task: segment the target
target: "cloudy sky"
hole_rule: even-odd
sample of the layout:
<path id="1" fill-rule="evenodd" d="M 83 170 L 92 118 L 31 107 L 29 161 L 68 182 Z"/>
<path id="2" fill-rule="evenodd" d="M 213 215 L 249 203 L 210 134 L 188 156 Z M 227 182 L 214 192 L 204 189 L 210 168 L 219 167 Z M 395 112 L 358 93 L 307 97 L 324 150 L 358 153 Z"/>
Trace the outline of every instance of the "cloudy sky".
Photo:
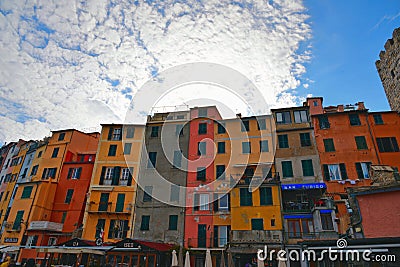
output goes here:
<path id="1" fill-rule="evenodd" d="M 164 70 L 181 64 L 201 61 L 221 64 L 239 71 L 257 86 L 271 107 L 298 105 L 308 94 L 323 95 L 330 89 L 317 89 L 319 72 L 309 73 L 308 69 L 314 67 L 313 62 L 319 62 L 314 53 L 321 53 L 321 39 L 315 38 L 315 33 L 323 32 L 318 26 L 318 16 L 325 8 L 297 0 L 241 1 L 209 0 L 132 1 L 128 0 L 89 0 L 85 1 L 31 0 L 21 1 L 5 0 L 0 2 L 0 118 L 0 144 L 19 139 L 41 139 L 52 130 L 75 128 L 86 131 L 99 130 L 99 123 L 123 122 L 125 113 L 136 92 L 144 83 Z M 376 33 L 384 25 L 388 30 L 397 20 L 396 11 L 389 6 L 378 15 L 392 16 L 387 19 L 371 21 Z M 243 106 L 230 108 L 240 112 Z M 391 33 L 385 30 L 388 39 Z M 188 92 L 189 97 L 195 94 Z"/>

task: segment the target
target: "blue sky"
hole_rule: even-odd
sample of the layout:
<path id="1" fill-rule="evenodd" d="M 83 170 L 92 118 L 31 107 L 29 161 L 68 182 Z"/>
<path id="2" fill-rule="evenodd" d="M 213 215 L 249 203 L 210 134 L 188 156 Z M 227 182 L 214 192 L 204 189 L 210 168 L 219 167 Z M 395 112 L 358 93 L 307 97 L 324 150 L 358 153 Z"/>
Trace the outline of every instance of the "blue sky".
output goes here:
<path id="1" fill-rule="evenodd" d="M 376 111 L 389 109 L 374 63 L 388 38 L 396 27 L 400 27 L 400 0 L 369 1 L 353 0 L 271 0 L 267 1 L 237 0 L 154 0 L 131 1 L 97 0 L 75 1 L 73 5 L 66 1 L 50 0 L 24 1 L 0 0 L 0 125 L 0 144 L 19 139 L 40 139 L 57 129 L 74 128 L 85 131 L 99 131 L 101 123 L 118 123 L 124 121 L 128 107 L 143 84 L 157 74 L 172 67 L 194 62 L 210 62 L 223 65 L 242 73 L 256 86 L 272 108 L 299 105 L 308 95 L 323 96 L 325 105 L 349 104 L 364 101 L 368 109 Z M 246 105 L 241 106 L 221 93 L 192 87 L 163 99 L 162 103 L 175 105 L 212 97 L 217 101 L 222 101 L 235 112 L 247 113 Z M 244 90 L 246 95 L 251 96 L 253 92 Z"/>
<path id="2" fill-rule="evenodd" d="M 400 1 L 394 0 L 371 1 L 353 0 L 348 1 L 342 0 L 317 1 L 313 0 L 306 0 L 305 4 L 309 11 L 313 37 L 311 41 L 313 47 L 312 51 L 313 57 L 310 63 L 306 65 L 307 71 L 305 76 L 316 82 L 309 87 L 312 94 L 324 96 L 324 105 L 350 104 L 359 101 L 364 101 L 368 109 L 375 111 L 390 110 L 378 73 L 375 67 L 375 62 L 379 57 L 379 52 L 384 49 L 384 45 L 387 39 L 391 38 L 393 30 L 400 26 Z"/>

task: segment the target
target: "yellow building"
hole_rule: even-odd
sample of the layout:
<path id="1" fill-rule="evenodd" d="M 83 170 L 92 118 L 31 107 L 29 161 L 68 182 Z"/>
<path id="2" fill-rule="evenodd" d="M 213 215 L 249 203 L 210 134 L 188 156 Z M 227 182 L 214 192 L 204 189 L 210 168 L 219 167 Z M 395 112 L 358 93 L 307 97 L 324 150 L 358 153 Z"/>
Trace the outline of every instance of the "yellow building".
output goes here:
<path id="1" fill-rule="evenodd" d="M 136 186 L 135 177 L 138 175 L 144 130 L 144 125 L 103 124 L 90 186 L 83 224 L 84 228 L 82 238 L 88 240 L 96 240 L 103 232 L 103 242 L 114 242 L 123 238 L 132 236 L 134 219 L 134 205 L 136 190 Z"/>

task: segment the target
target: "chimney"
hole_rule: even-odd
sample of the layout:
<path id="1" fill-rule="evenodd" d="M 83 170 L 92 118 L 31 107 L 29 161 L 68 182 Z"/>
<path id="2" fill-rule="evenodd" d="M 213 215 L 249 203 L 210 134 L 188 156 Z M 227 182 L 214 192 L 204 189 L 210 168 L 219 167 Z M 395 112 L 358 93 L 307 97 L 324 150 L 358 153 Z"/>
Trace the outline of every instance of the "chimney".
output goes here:
<path id="1" fill-rule="evenodd" d="M 358 106 L 357 110 L 365 110 L 366 109 L 364 103 L 365 102 L 358 102 L 357 105 Z"/>

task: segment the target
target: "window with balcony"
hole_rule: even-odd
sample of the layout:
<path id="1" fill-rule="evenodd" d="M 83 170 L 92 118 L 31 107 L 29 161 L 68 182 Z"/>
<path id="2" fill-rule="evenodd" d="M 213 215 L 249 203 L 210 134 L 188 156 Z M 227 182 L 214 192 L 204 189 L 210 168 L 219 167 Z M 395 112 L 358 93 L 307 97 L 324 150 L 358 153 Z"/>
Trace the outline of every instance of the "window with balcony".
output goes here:
<path id="1" fill-rule="evenodd" d="M 286 134 L 281 134 L 283 135 L 278 135 L 278 140 L 279 148 L 289 148 L 288 135 Z"/>
<path id="2" fill-rule="evenodd" d="M 352 126 L 360 126 L 361 124 L 361 122 L 358 114 L 349 114 L 349 119 L 351 127 Z"/>
<path id="3" fill-rule="evenodd" d="M 178 215 L 169 215 L 169 225 L 168 230 L 177 230 L 178 226 Z"/>
<path id="4" fill-rule="evenodd" d="M 300 133 L 300 142 L 302 147 L 306 147 L 311 146 L 311 140 L 310 133 Z"/>
<path id="5" fill-rule="evenodd" d="M 159 128 L 161 127 L 157 126 L 152 126 L 151 128 L 151 132 L 150 137 L 158 137 L 159 135 Z"/>
<path id="6" fill-rule="evenodd" d="M 373 114 L 374 123 L 377 125 L 385 124 L 384 123 L 382 117 L 382 115 L 380 114 Z"/>
<path id="7" fill-rule="evenodd" d="M 364 150 L 368 149 L 368 148 L 365 136 L 355 136 L 355 140 L 356 144 L 358 150 Z"/>
<path id="8" fill-rule="evenodd" d="M 264 230 L 263 223 L 263 219 L 259 218 L 255 218 L 251 219 L 251 229 L 254 230 Z"/>
<path id="9" fill-rule="evenodd" d="M 260 152 L 269 152 L 268 140 L 261 140 L 260 142 L 259 140 L 260 148 Z"/>
<path id="10" fill-rule="evenodd" d="M 108 234 L 108 238 L 111 239 L 121 239 L 126 238 L 128 230 L 128 225 L 129 221 L 127 220 L 110 220 L 110 225 Z"/>
<path id="11" fill-rule="evenodd" d="M 327 138 L 329 139 L 323 139 L 325 150 L 325 152 L 335 152 L 335 148 L 333 139 L 331 138 Z"/>
<path id="12" fill-rule="evenodd" d="M 252 192 L 249 192 L 249 188 L 240 188 L 240 206 L 251 206 L 253 205 L 252 200 Z"/>
<path id="13" fill-rule="evenodd" d="M 371 162 L 359 162 L 355 163 L 357 174 L 359 179 L 361 179 L 370 178 L 369 173 L 370 168 L 371 164 Z"/>
<path id="14" fill-rule="evenodd" d="M 283 161 L 281 162 L 282 168 L 282 174 L 283 178 L 292 178 L 293 176 L 293 174 L 292 161 Z"/>
<path id="15" fill-rule="evenodd" d="M 378 146 L 379 152 L 383 153 L 388 152 L 399 152 L 399 147 L 397 142 L 396 137 L 385 137 L 383 138 L 376 138 L 376 139 Z"/>
<path id="16" fill-rule="evenodd" d="M 307 110 L 302 110 L 300 111 L 294 111 L 294 117 L 295 123 L 306 123 L 310 120 L 308 118 L 308 114 Z"/>
<path id="17" fill-rule="evenodd" d="M 305 177 L 310 176 L 314 176 L 313 164 L 311 159 L 307 159 L 309 160 L 301 160 L 303 175 Z"/>
<path id="18" fill-rule="evenodd" d="M 288 111 L 284 112 L 277 112 L 276 115 L 276 123 L 279 124 L 287 124 L 291 123 L 291 119 L 290 112 Z"/>
<path id="19" fill-rule="evenodd" d="M 207 123 L 199 123 L 198 128 L 198 134 L 207 134 Z"/>

